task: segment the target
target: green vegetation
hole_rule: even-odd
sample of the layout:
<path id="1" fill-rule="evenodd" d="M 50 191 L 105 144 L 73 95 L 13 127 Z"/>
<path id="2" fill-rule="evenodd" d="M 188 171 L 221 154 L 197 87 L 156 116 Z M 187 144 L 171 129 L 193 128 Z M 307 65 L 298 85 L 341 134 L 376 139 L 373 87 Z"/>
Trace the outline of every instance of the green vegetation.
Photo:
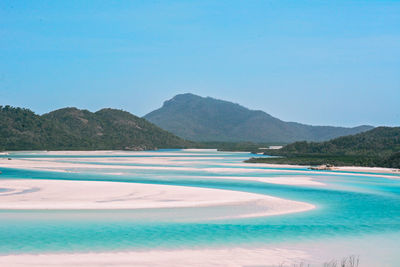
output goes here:
<path id="1" fill-rule="evenodd" d="M 362 166 L 379 167 L 400 168 L 400 127 L 379 127 L 372 130 L 362 133 L 354 135 L 337 138 L 329 141 L 317 143 L 315 142 L 297 142 L 288 145 L 279 150 L 266 150 L 265 155 L 279 156 L 274 158 L 253 158 L 247 161 L 257 163 L 261 162 L 266 163 L 288 164 L 311 165 L 316 165 L 329 164 L 337 166 Z"/>
<path id="2" fill-rule="evenodd" d="M 370 126 L 363 126 L 352 128 L 321 126 L 313 126 L 290 122 L 285 122 L 274 117 L 262 111 L 250 110 L 242 106 L 226 101 L 219 100 L 208 97 L 206 98 L 191 94 L 181 94 L 165 102 L 161 108 L 146 115 L 145 118 L 162 128 L 183 138 L 199 142 L 243 142 L 266 143 L 289 143 L 302 140 L 313 141 L 323 141 L 342 136 L 359 133 L 373 128 Z"/>
<path id="3" fill-rule="evenodd" d="M 146 150 L 160 148 L 185 148 L 193 145 L 193 143 L 182 139 L 166 131 L 143 119 L 121 110 L 109 109 L 103 109 L 94 113 L 86 110 L 81 110 L 74 108 L 65 108 L 40 116 L 27 109 L 6 106 L 4 107 L 0 106 L 0 150 L 96 150 L 109 149 Z"/>

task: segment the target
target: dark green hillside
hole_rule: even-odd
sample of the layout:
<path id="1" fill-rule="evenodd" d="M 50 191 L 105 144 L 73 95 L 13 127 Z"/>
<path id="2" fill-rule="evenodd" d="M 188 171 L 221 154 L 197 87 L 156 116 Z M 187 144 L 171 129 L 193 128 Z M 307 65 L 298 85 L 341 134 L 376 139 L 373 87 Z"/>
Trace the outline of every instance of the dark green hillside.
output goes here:
<path id="1" fill-rule="evenodd" d="M 102 122 L 103 134 L 101 138 L 104 142 L 114 146 L 114 145 L 122 147 L 125 149 L 133 149 L 142 147 L 145 148 L 151 147 L 164 148 L 182 148 L 192 146 L 193 143 L 184 140 L 168 132 L 161 129 L 155 125 L 142 118 L 132 115 L 131 113 L 120 110 L 110 109 L 103 109 L 95 113 L 96 117 Z"/>
<path id="2" fill-rule="evenodd" d="M 383 163 L 382 162 L 382 167 L 385 167 L 396 168 L 400 169 L 400 152 L 399 152 L 392 154 L 392 155 L 385 159 Z"/>
<path id="3" fill-rule="evenodd" d="M 112 149 L 125 149 L 140 150 L 160 148 L 182 148 L 194 145 L 193 144 L 165 131 L 141 118 L 124 111 L 111 109 L 104 109 L 94 113 L 86 110 L 80 110 L 76 108 L 66 108 L 54 111 L 44 115 L 40 116 L 27 109 L 15 108 L 8 106 L 0 108 L 0 150 L 65 150 L 80 149 L 89 150 Z"/>
<path id="4" fill-rule="evenodd" d="M 297 142 L 286 146 L 281 149 L 279 153 L 302 154 L 308 153 L 317 154 L 321 154 L 358 155 L 362 154 L 367 155 L 375 155 L 390 154 L 394 152 L 400 151 L 400 127 L 379 127 L 359 134 L 341 137 L 328 141 L 319 143 L 311 142 L 310 143 L 304 142 Z"/>
<path id="5" fill-rule="evenodd" d="M 146 115 L 145 118 L 162 128 L 183 138 L 196 141 L 207 142 L 242 142 L 265 143 L 287 143 L 304 140 L 311 141 L 322 141 L 345 135 L 354 134 L 372 129 L 368 126 L 362 126 L 351 128 L 323 126 L 313 126 L 292 122 L 286 122 L 278 119 L 262 111 L 250 110 L 242 106 L 226 101 L 216 99 L 209 97 L 202 97 L 191 94 L 180 94 L 165 102 L 162 107 Z"/>
<path id="6" fill-rule="evenodd" d="M 73 143 L 78 141 L 76 138 L 65 133 L 59 125 L 40 116 L 35 114 L 28 109 L 16 108 L 8 106 L 2 107 L 0 105 L 0 150 L 36 150 L 48 148 L 53 148 L 62 146 L 66 143 Z"/>
<path id="7" fill-rule="evenodd" d="M 379 127 L 363 133 L 337 138 L 329 141 L 317 143 L 315 142 L 297 142 L 288 145 L 279 150 L 267 150 L 264 154 L 278 156 L 282 158 L 274 158 L 252 159 L 248 161 L 251 162 L 280 163 L 285 164 L 316 165 L 323 164 L 364 166 L 375 166 L 395 168 L 400 168 L 400 127 Z"/>

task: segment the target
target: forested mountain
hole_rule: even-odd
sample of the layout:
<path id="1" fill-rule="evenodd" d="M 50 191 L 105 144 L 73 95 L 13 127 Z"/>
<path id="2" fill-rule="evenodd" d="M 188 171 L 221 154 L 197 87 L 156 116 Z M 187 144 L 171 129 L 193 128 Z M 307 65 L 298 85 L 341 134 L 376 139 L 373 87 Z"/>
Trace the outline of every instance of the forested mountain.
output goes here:
<path id="1" fill-rule="evenodd" d="M 193 144 L 166 131 L 143 119 L 124 111 L 112 109 L 103 109 L 94 113 L 86 110 L 80 110 L 76 108 L 66 108 L 54 111 L 40 116 L 27 109 L 17 108 L 6 106 L 0 108 L 0 150 L 62 150 L 81 149 L 90 150 L 113 149 L 126 149 L 139 150 L 161 148 L 183 148 Z"/>
<path id="2" fill-rule="evenodd" d="M 261 111 L 250 110 L 240 105 L 229 102 L 208 97 L 206 98 L 191 94 L 181 94 L 165 102 L 162 107 L 143 117 L 162 128 L 183 138 L 196 141 L 217 141 L 232 142 L 245 141 L 271 143 L 288 143 L 298 141 L 322 141 L 345 135 L 354 134 L 374 128 L 369 126 L 361 126 L 353 128 L 322 126 L 313 126 L 292 122 L 286 122 L 273 117 L 265 112 Z"/>
<path id="3" fill-rule="evenodd" d="M 376 155 L 391 154 L 394 152 L 400 152 L 400 127 L 378 127 L 369 131 L 353 135 L 341 137 L 328 141 L 319 143 L 313 142 L 296 142 L 283 147 L 280 151 L 281 153 L 285 152 L 293 154 L 294 153 L 302 154 L 307 153 L 325 154 L 323 153 L 347 155 L 360 154 Z"/>
<path id="4" fill-rule="evenodd" d="M 278 150 L 267 150 L 264 154 L 278 156 L 282 156 L 282 158 L 275 158 L 253 159 L 249 162 L 281 163 L 307 165 L 327 164 L 340 165 L 373 166 L 396 168 L 400 168 L 400 127 L 379 127 L 366 132 L 348 136 L 340 137 L 329 141 L 317 143 L 315 142 L 297 142 L 288 145 Z"/>

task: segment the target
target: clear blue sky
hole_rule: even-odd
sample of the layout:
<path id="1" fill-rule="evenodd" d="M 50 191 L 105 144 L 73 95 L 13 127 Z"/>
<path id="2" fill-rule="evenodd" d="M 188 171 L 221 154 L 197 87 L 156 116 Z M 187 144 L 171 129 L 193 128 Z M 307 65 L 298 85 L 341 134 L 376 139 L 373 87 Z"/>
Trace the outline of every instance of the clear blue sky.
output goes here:
<path id="1" fill-rule="evenodd" d="M 182 1 L 14 1 L 1 0 L 0 5 L 0 104 L 27 107 L 40 114 L 66 106 L 76 106 L 94 111 L 103 107 L 120 108 L 141 116 L 161 106 L 162 102 L 178 93 L 188 92 L 233 101 L 253 109 L 260 109 L 284 120 L 315 124 L 352 126 L 361 124 L 384 125 L 400 125 L 400 1 L 284 1 Z"/>

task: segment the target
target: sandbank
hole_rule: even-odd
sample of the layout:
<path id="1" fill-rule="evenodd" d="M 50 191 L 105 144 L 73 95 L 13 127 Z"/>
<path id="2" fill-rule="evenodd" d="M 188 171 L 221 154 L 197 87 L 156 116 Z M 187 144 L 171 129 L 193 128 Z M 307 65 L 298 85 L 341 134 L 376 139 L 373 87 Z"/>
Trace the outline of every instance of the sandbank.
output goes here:
<path id="1" fill-rule="evenodd" d="M 220 216 L 215 214 L 213 218 L 204 218 L 209 219 L 245 218 L 276 215 L 306 211 L 316 207 L 312 204 L 284 199 L 265 195 L 227 190 L 167 185 L 144 184 L 116 182 L 87 181 L 44 180 L 22 179 L 5 179 L 0 181 L 0 188 L 5 190 L 0 192 L 0 209 L 15 210 L 27 209 L 31 210 L 52 209 L 58 210 L 119 209 L 136 209 L 202 207 L 235 207 L 234 209 L 228 208 L 228 212 Z"/>

